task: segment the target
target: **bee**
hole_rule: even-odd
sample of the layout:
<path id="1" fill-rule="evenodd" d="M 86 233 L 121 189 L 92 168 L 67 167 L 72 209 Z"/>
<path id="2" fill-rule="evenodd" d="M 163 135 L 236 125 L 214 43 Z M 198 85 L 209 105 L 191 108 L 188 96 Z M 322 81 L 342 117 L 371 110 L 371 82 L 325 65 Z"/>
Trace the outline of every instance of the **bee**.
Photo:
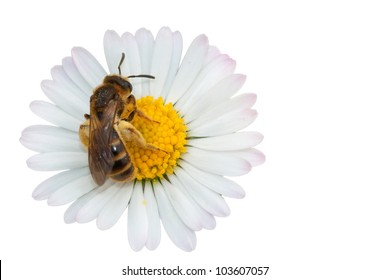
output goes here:
<path id="1" fill-rule="evenodd" d="M 113 74 L 105 77 L 102 84 L 97 87 L 90 98 L 90 114 L 84 114 L 86 121 L 79 127 L 79 136 L 82 143 L 88 151 L 88 158 L 89 168 L 94 181 L 99 186 L 103 185 L 108 178 L 118 181 L 132 181 L 136 176 L 136 169 L 133 163 L 132 156 L 128 149 L 133 145 L 152 150 L 160 150 L 159 148 L 146 142 L 142 135 L 130 122 L 136 115 L 150 121 L 154 121 L 141 111 L 137 109 L 136 99 L 132 93 L 132 85 L 128 79 L 140 77 L 153 79 L 156 77 L 149 75 L 141 75 L 121 76 L 121 66 L 126 55 L 122 52 L 122 56 L 118 66 L 119 75 Z"/>

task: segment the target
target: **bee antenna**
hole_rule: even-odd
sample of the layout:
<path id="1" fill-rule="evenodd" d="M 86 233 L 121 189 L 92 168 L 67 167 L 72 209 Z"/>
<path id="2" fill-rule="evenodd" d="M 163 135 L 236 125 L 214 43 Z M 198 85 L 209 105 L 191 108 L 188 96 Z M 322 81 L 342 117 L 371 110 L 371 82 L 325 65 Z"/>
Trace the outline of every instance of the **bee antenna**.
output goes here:
<path id="1" fill-rule="evenodd" d="M 131 75 L 126 77 L 129 78 L 144 78 L 155 79 L 155 77 L 151 75 L 143 74 L 139 75 Z M 121 65 L 122 65 L 125 58 L 125 53 L 123 53 L 122 52 L 121 57 L 118 67 L 119 76 L 121 76 Z"/>
<path id="2" fill-rule="evenodd" d="M 143 74 L 139 75 L 131 75 L 126 77 L 129 78 L 144 78 L 155 79 L 155 77 L 151 75 Z"/>
<path id="3" fill-rule="evenodd" d="M 122 53 L 120 61 L 118 66 L 119 76 L 121 76 L 121 66 L 125 58 L 125 53 Z"/>

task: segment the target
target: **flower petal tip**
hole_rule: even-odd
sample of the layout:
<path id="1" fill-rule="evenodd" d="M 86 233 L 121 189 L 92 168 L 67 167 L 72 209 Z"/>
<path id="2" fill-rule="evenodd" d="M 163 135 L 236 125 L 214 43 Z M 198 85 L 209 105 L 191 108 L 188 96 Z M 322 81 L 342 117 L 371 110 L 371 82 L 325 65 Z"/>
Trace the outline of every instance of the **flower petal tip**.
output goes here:
<path id="1" fill-rule="evenodd" d="M 76 46 L 71 49 L 71 53 L 72 57 L 79 55 L 80 53 L 84 53 L 87 51 L 82 47 Z"/>
<path id="2" fill-rule="evenodd" d="M 251 161 L 251 163 L 252 167 L 257 166 L 264 164 L 266 159 L 265 154 L 258 150 L 254 149 L 255 150 L 253 158 Z"/>
<path id="3" fill-rule="evenodd" d="M 34 190 L 32 194 L 32 198 L 39 201 L 47 199 L 47 197 L 42 195 L 41 193 Z"/>
<path id="4" fill-rule="evenodd" d="M 159 32 L 164 33 L 173 33 L 171 30 L 171 28 L 167 26 L 165 26 L 161 28 L 158 33 L 161 33 Z"/>
<path id="5" fill-rule="evenodd" d="M 209 45 L 209 41 L 207 36 L 204 34 L 202 34 L 198 36 L 193 40 L 193 43 L 195 43 L 199 45 Z"/>
<path id="6" fill-rule="evenodd" d="M 118 35 L 119 36 L 117 32 L 113 30 L 110 29 L 106 30 L 106 31 L 104 35 L 104 37 L 109 36 L 117 36 Z"/>

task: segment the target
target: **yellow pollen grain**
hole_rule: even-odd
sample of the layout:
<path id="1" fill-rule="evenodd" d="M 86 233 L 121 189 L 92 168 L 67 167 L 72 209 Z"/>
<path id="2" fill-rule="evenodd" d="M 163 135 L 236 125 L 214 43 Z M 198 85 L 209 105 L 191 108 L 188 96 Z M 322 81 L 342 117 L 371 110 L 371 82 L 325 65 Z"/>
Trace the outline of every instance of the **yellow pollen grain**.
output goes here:
<path id="1" fill-rule="evenodd" d="M 186 127 L 183 120 L 174 108 L 172 103 L 164 104 L 162 97 L 156 99 L 150 96 L 146 96 L 136 101 L 138 109 L 147 115 L 152 121 L 143 118 L 136 115 L 131 123 L 143 136 L 147 143 L 152 144 L 161 150 L 157 150 L 146 149 L 136 146 L 129 147 L 137 173 L 136 180 L 161 178 L 166 174 L 172 174 L 179 158 L 186 150 L 185 146 L 186 142 Z"/>

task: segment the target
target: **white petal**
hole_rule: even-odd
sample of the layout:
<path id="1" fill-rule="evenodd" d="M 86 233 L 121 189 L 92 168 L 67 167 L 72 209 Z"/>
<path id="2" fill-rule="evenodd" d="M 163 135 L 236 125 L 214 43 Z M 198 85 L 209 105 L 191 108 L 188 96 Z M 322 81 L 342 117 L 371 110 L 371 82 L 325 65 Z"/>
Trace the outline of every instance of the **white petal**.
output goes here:
<path id="1" fill-rule="evenodd" d="M 147 239 L 148 233 L 148 220 L 147 213 L 145 205 L 146 203 L 144 197 L 141 183 L 137 181 L 134 187 L 133 193 L 128 207 L 128 223 L 127 227 L 128 231 L 128 240 L 130 245 L 133 250 L 138 251 L 142 249 L 145 245 Z"/>
<path id="2" fill-rule="evenodd" d="M 79 223 L 86 223 L 96 219 L 100 212 L 105 206 L 108 201 L 114 196 L 119 189 L 117 186 L 113 185 L 115 183 L 111 180 L 107 180 L 103 186 L 98 187 L 93 190 L 93 192 L 96 192 L 96 195 L 94 196 L 88 201 L 83 206 L 79 211 L 76 216 L 76 221 Z"/>
<path id="3" fill-rule="evenodd" d="M 228 76 L 221 80 L 212 87 L 207 89 L 205 93 L 197 98 L 193 99 L 191 103 L 192 106 L 190 111 L 185 111 L 186 120 L 191 121 L 196 120 L 198 117 L 208 113 L 210 111 L 215 110 L 215 107 L 222 103 L 228 98 L 233 95 L 241 88 L 245 81 L 245 75 L 234 74 L 229 76 Z"/>
<path id="4" fill-rule="evenodd" d="M 172 33 L 169 28 L 163 27 L 158 33 L 156 37 L 152 59 L 151 66 L 151 74 L 155 76 L 155 80 L 150 83 L 150 92 L 152 96 L 156 97 L 160 96 L 166 80 L 169 70 L 171 61 L 173 46 L 173 42 Z"/>
<path id="5" fill-rule="evenodd" d="M 98 229 L 104 230 L 109 228 L 113 226 L 119 219 L 127 207 L 133 190 L 133 184 L 127 183 L 118 183 L 119 191 L 109 200 L 105 206 L 101 211 L 98 216 L 96 221 Z"/>
<path id="6" fill-rule="evenodd" d="M 221 102 L 214 107 L 218 110 L 220 115 L 224 115 L 237 110 L 237 111 L 245 109 L 249 109 L 253 107 L 253 106 L 256 102 L 257 98 L 257 95 L 253 93 L 245 93 L 232 97 L 234 98 L 226 99 L 227 100 Z"/>
<path id="7" fill-rule="evenodd" d="M 80 120 L 77 119 L 70 115 L 66 113 L 58 107 L 50 103 L 43 101 L 34 101 L 30 104 L 30 108 L 36 115 L 53 124 L 70 130 L 78 132 L 80 124 Z"/>
<path id="8" fill-rule="evenodd" d="M 224 196 L 235 198 L 242 198 L 245 196 L 245 192 L 243 188 L 235 182 L 224 177 L 206 172 L 199 169 L 184 161 L 183 160 L 180 164 L 183 169 L 185 169 L 190 176 L 201 184 L 214 191 Z"/>
<path id="9" fill-rule="evenodd" d="M 220 135 L 229 134 L 243 129 L 248 126 L 256 119 L 258 115 L 256 111 L 251 109 L 245 109 L 243 110 L 237 110 L 221 116 L 216 119 L 212 119 L 195 128 L 191 128 L 190 133 L 190 137 L 199 137 L 216 136 Z"/>
<path id="10" fill-rule="evenodd" d="M 213 59 L 221 54 L 219 50 L 216 46 L 212 46 L 210 45 L 207 52 L 204 62 L 204 65 L 206 65 L 212 61 Z"/>
<path id="11" fill-rule="evenodd" d="M 23 132 L 20 141 L 24 146 L 34 151 L 41 152 L 50 152 L 61 151 L 80 152 L 84 149 L 81 147 L 79 138 L 77 134 L 68 130 L 61 128 L 52 126 L 44 125 L 37 125 L 26 128 Z"/>
<path id="12" fill-rule="evenodd" d="M 51 70 L 51 75 L 54 81 L 59 84 L 61 88 L 65 88 L 76 97 L 86 104 L 89 103 L 88 95 L 77 85 L 75 83 L 67 74 L 62 66 L 54 66 Z"/>
<path id="13" fill-rule="evenodd" d="M 177 177 L 182 183 L 193 198 L 201 207 L 211 214 L 215 216 L 224 217 L 230 215 L 230 209 L 221 195 L 215 192 L 201 184 L 197 181 L 192 178 L 185 170 L 181 169 L 177 169 Z"/>
<path id="14" fill-rule="evenodd" d="M 204 35 L 200 35 L 192 42 L 185 55 L 183 59 L 174 81 L 170 90 L 167 100 L 167 102 L 175 103 L 187 90 L 194 81 L 196 77 L 201 69 L 205 59 L 209 46 L 208 42 L 208 38 Z"/>
<path id="15" fill-rule="evenodd" d="M 154 187 L 155 195 L 162 223 L 168 235 L 174 244 L 178 247 L 185 251 L 191 251 L 195 249 L 196 245 L 196 237 L 195 233 L 186 226 L 177 215 L 170 202 L 161 184 L 157 183 Z"/>
<path id="16" fill-rule="evenodd" d="M 83 195 L 94 189 L 96 185 L 93 180 L 90 174 L 86 175 L 88 176 L 83 176 L 68 183 L 50 195 L 47 201 L 48 204 L 54 206 L 66 204 L 73 201 Z"/>
<path id="17" fill-rule="evenodd" d="M 189 200 L 186 195 L 181 192 L 177 186 L 173 186 L 172 184 L 165 180 L 162 183 L 166 194 L 176 212 L 184 224 L 192 230 L 197 231 L 202 229 L 202 223 L 198 214 L 197 210 L 192 201 Z"/>
<path id="18" fill-rule="evenodd" d="M 124 33 L 122 36 L 122 40 L 124 49 L 126 56 L 125 62 L 129 70 L 128 74 L 130 75 L 147 74 L 151 74 L 148 72 L 146 73 L 142 72 L 140 52 L 139 51 L 137 42 L 135 38 L 132 34 L 128 33 Z M 149 84 L 149 79 L 131 79 L 131 83 L 133 87 L 133 94 L 138 98 L 142 95 L 142 86 L 145 82 Z"/>
<path id="19" fill-rule="evenodd" d="M 102 83 L 103 79 L 107 74 L 105 70 L 92 54 L 85 49 L 80 47 L 74 47 L 72 50 L 72 57 L 75 64 L 77 68 L 80 73 L 90 86 L 95 87 Z"/>
<path id="20" fill-rule="evenodd" d="M 165 100 L 168 95 L 174 81 L 177 71 L 178 71 L 182 53 L 183 43 L 182 37 L 180 33 L 176 31 L 172 35 L 173 42 L 173 46 L 172 55 L 170 63 L 169 71 L 165 80 L 164 88 L 163 89 L 160 95 L 161 95 Z"/>
<path id="21" fill-rule="evenodd" d="M 50 136 L 51 135 L 55 135 L 59 137 L 71 140 L 75 140 L 79 139 L 78 133 L 60 127 L 48 125 L 33 125 L 26 128 L 22 131 L 22 134 L 38 134 Z"/>
<path id="22" fill-rule="evenodd" d="M 245 132 L 240 132 L 218 136 L 202 138 L 197 138 L 189 140 L 187 144 L 192 146 L 206 150 L 220 151 L 235 150 L 240 150 L 245 149 L 256 146 L 258 144 L 262 141 L 263 137 L 260 133 L 256 132 L 244 131 Z"/>
<path id="23" fill-rule="evenodd" d="M 83 168 L 75 169 L 64 171 L 53 176 L 47 179 L 38 185 L 35 189 L 32 194 L 33 198 L 37 200 L 43 200 L 48 198 L 50 194 L 61 188 L 65 185 L 75 180 L 90 174 L 88 166 Z"/>
<path id="24" fill-rule="evenodd" d="M 161 236 L 161 231 L 160 220 L 157 203 L 154 194 L 152 186 L 149 182 L 147 182 L 144 191 L 144 196 L 146 203 L 146 209 L 148 220 L 148 234 L 145 246 L 150 250 L 153 250 L 157 248 L 160 242 Z"/>
<path id="25" fill-rule="evenodd" d="M 109 70 L 110 74 L 119 74 L 118 66 L 121 59 L 122 54 L 124 51 L 121 37 L 115 31 L 111 30 L 107 30 L 104 35 L 103 43 L 105 55 Z M 126 63 L 122 63 L 121 68 L 121 72 L 123 76 L 129 75 L 129 70 Z M 127 57 L 124 58 L 127 59 Z"/>
<path id="26" fill-rule="evenodd" d="M 227 76 L 221 80 L 211 89 L 209 91 L 206 95 L 208 94 L 214 98 L 220 101 L 231 97 L 242 87 L 246 80 L 246 76 L 242 74 L 232 74 Z"/>
<path id="27" fill-rule="evenodd" d="M 174 186 L 174 188 L 177 188 L 181 193 L 185 195 L 186 198 L 189 202 L 190 207 L 193 208 L 192 212 L 188 218 L 191 219 L 197 220 L 197 221 L 201 226 L 202 227 L 206 229 L 214 229 L 216 225 L 216 222 L 214 216 L 212 215 L 204 209 L 193 199 L 191 195 L 187 190 L 186 188 L 181 182 L 175 175 L 174 175 L 169 177 L 169 178 Z M 176 208 L 176 212 L 178 213 L 178 211 Z"/>
<path id="28" fill-rule="evenodd" d="M 137 40 L 139 52 L 141 60 L 141 73 L 146 74 L 150 73 L 151 60 L 154 47 L 154 39 L 152 33 L 144 28 L 142 28 L 137 31 L 135 35 L 136 40 Z M 150 95 L 150 85 L 149 80 L 148 82 L 142 83 L 142 89 L 141 93 L 143 97 L 144 96 Z"/>
<path id="29" fill-rule="evenodd" d="M 66 73 L 75 84 L 80 88 L 87 98 L 92 94 L 94 86 L 89 85 L 87 82 L 80 73 L 73 61 L 72 57 L 65 57 L 62 61 L 63 68 Z"/>
<path id="30" fill-rule="evenodd" d="M 243 175 L 247 173 L 251 170 L 251 164 L 246 160 L 238 156 L 231 153 L 225 152 L 207 151 L 200 149 L 192 147 L 188 147 L 187 152 L 183 155 L 183 159 L 187 162 L 193 165 L 198 168 L 207 172 L 219 175 L 228 176 L 238 176 Z"/>
<path id="31" fill-rule="evenodd" d="M 250 163 L 252 167 L 260 165 L 264 163 L 265 161 L 265 155 L 260 151 L 256 149 L 252 148 L 248 149 L 247 149 L 236 151 L 230 151 L 228 152 L 230 155 L 239 157 L 243 159 L 244 159 Z"/>
<path id="32" fill-rule="evenodd" d="M 91 199 L 97 195 L 97 193 L 98 192 L 94 191 L 100 187 L 96 187 L 96 188 L 80 197 L 71 204 L 65 212 L 64 215 L 64 222 L 69 224 L 72 223 L 76 222 L 77 215 L 81 208 L 83 208 L 85 204 L 87 204 Z"/>
<path id="33" fill-rule="evenodd" d="M 216 100 L 209 100 L 204 104 L 206 104 L 203 112 L 199 112 L 199 114 L 195 115 L 195 119 L 191 121 L 188 125 L 189 130 L 194 129 L 211 120 L 219 118 L 225 114 L 229 114 L 234 111 L 237 110 L 249 109 L 256 103 L 257 95 L 253 93 L 244 93 L 246 94 L 241 94 L 234 97 L 234 98 L 222 100 L 218 103 L 216 103 Z"/>
<path id="34" fill-rule="evenodd" d="M 70 169 L 84 167 L 88 165 L 87 154 L 86 152 L 52 152 L 48 153 L 44 153 L 35 155 L 31 157 L 27 160 L 27 164 L 31 169 L 39 171 L 52 171 Z"/>
<path id="35" fill-rule="evenodd" d="M 200 110 L 204 109 L 204 102 L 197 101 L 200 99 L 204 100 L 205 99 L 204 95 L 208 96 L 209 91 L 215 87 L 222 80 L 234 72 L 235 66 L 236 65 L 235 61 L 230 58 L 226 55 L 222 55 L 217 57 L 207 65 L 203 68 L 190 88 L 180 100 L 175 105 L 180 111 L 185 112 L 186 119 L 192 120 L 193 110 Z M 201 105 L 194 107 L 197 103 L 201 103 Z"/>

